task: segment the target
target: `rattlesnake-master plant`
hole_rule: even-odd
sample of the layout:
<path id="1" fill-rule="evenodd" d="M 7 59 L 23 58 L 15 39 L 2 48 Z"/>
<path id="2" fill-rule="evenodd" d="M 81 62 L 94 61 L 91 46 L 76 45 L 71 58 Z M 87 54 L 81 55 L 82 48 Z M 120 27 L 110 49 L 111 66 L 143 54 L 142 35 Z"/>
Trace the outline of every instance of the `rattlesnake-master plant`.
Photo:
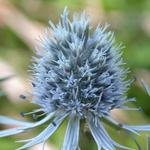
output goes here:
<path id="1" fill-rule="evenodd" d="M 43 150 L 45 141 L 54 133 L 67 116 L 69 119 L 68 124 L 64 138 L 64 140 L 61 150 L 73 150 L 80 149 L 78 144 L 79 142 L 79 132 L 81 120 L 85 120 L 87 123 L 94 139 L 97 144 L 98 150 L 104 149 L 107 150 L 115 150 L 115 147 L 126 149 L 130 149 L 115 142 L 108 134 L 103 126 L 101 121 L 102 119 L 107 121 L 119 128 L 133 135 L 132 133 L 140 135 L 136 131 L 150 131 L 150 125 L 136 126 L 125 125 L 117 122 L 112 119 L 110 114 L 110 110 L 117 109 L 132 109 L 122 104 L 136 100 L 133 98 L 128 99 L 126 95 L 130 85 L 131 81 L 126 79 L 126 75 L 129 71 L 124 69 L 125 64 L 122 59 L 121 44 L 118 46 L 114 44 L 114 38 L 113 33 L 105 31 L 108 27 L 107 23 L 104 28 L 98 25 L 93 33 L 91 32 L 90 19 L 91 18 L 85 19 L 85 10 L 80 17 L 74 12 L 73 21 L 68 20 L 68 12 L 66 7 L 62 16 L 62 20 L 55 26 L 51 21 L 49 23 L 52 28 L 49 29 L 55 39 L 54 42 L 49 36 L 47 30 L 46 31 L 47 38 L 45 39 L 40 38 L 39 42 L 41 42 L 40 48 L 44 50 L 42 51 L 36 48 L 37 57 L 33 57 L 33 66 L 31 67 L 32 77 L 31 81 L 33 94 L 25 95 L 19 95 L 23 99 L 28 99 L 32 103 L 39 105 L 41 107 L 27 114 L 21 113 L 22 116 L 29 114 L 33 114 L 34 119 L 40 118 L 40 116 L 46 116 L 39 121 L 33 122 L 25 122 L 2 116 L 0 116 L 0 124 L 9 124 L 20 125 L 21 127 L 0 131 L 0 137 L 8 136 L 25 132 L 43 124 L 43 123 L 48 122 L 48 126 L 38 135 L 30 139 L 20 141 L 28 143 L 16 150 L 26 149 L 39 143 L 43 143 Z"/>

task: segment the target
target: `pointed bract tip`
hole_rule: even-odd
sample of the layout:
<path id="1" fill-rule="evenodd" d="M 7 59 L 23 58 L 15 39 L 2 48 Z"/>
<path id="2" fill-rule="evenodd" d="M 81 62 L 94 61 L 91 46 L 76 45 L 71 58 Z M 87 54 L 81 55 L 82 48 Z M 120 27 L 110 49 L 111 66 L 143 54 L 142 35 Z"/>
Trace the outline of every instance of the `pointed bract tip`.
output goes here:
<path id="1" fill-rule="evenodd" d="M 20 114 L 22 117 L 26 117 L 25 116 L 23 112 L 20 112 Z"/>
<path id="2" fill-rule="evenodd" d="M 138 81 L 137 80 L 137 78 L 135 74 L 133 77 L 134 82 Z"/>
<path id="3" fill-rule="evenodd" d="M 118 125 L 119 127 L 123 127 L 123 124 L 119 123 Z"/>
<path id="4" fill-rule="evenodd" d="M 23 95 L 18 96 L 22 99 L 26 99 L 26 97 L 27 96 Z"/>
<path id="5" fill-rule="evenodd" d="M 56 124 L 53 120 L 51 123 L 55 126 L 56 126 Z"/>
<path id="6" fill-rule="evenodd" d="M 139 111 L 142 112 L 143 111 L 141 107 L 139 107 Z"/>
<path id="7" fill-rule="evenodd" d="M 38 118 L 36 114 L 33 114 L 33 118 L 37 120 Z"/>

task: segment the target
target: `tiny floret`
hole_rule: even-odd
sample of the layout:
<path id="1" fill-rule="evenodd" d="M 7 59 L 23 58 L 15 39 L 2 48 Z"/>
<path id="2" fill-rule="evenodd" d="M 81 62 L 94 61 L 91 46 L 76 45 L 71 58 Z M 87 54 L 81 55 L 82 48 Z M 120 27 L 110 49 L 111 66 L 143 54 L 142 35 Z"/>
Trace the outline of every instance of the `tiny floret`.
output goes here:
<path id="1" fill-rule="evenodd" d="M 35 47 L 37 56 L 38 57 L 33 57 L 33 66 L 30 67 L 32 76 L 31 83 L 33 92 L 26 95 L 28 96 L 20 95 L 20 99 L 28 99 L 33 103 L 39 105 L 39 109 L 36 109 L 28 113 L 20 113 L 23 118 L 25 115 L 32 114 L 34 119 L 39 119 L 40 121 L 32 122 L 26 122 L 17 120 L 2 116 L 0 116 L 0 124 L 11 124 L 20 125 L 23 127 L 13 128 L 8 130 L 0 131 L 0 137 L 22 133 L 27 131 L 49 121 L 49 125 L 38 135 L 31 139 L 20 141 L 23 142 L 29 142 L 16 150 L 21 150 L 33 146 L 39 143 L 43 143 L 43 150 L 44 150 L 44 144 L 49 137 L 54 133 L 67 116 L 69 119 L 61 150 L 74 150 L 79 149 L 79 133 L 80 125 L 82 118 L 86 121 L 99 150 L 103 149 L 106 150 L 115 150 L 117 147 L 125 149 L 130 149 L 113 141 L 104 128 L 101 121 L 102 119 L 113 124 L 118 128 L 124 130 L 122 131 L 138 134 L 136 131 L 150 131 L 150 125 L 140 126 L 131 126 L 116 122 L 112 118 L 110 111 L 114 109 L 133 109 L 123 105 L 136 99 L 132 98 L 127 98 L 127 92 L 132 81 L 125 78 L 129 72 L 129 69 L 124 69 L 125 62 L 124 64 L 122 57 L 122 44 L 114 45 L 114 41 L 115 41 L 113 32 L 106 30 L 110 26 L 107 24 L 103 27 L 97 26 L 94 32 L 91 31 L 92 27 L 90 25 L 91 18 L 86 19 L 84 10 L 80 17 L 76 12 L 73 16 L 73 21 L 68 20 L 68 12 L 66 7 L 62 16 L 62 18 L 56 26 L 49 20 L 50 27 L 46 32 L 46 38 L 39 37 L 40 44 Z M 55 40 L 52 40 L 47 31 L 50 31 Z M 44 115 L 43 120 L 39 118 Z"/>

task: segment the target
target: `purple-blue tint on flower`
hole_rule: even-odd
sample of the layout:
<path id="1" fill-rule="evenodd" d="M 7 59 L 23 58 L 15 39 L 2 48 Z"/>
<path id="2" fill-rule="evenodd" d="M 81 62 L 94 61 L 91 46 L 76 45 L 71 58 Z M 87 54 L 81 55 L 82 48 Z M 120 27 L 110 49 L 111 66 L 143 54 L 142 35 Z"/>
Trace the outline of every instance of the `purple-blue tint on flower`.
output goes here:
<path id="1" fill-rule="evenodd" d="M 74 12 L 73 21 L 68 20 L 68 12 L 66 7 L 62 16 L 62 20 L 55 26 L 50 20 L 49 23 L 51 27 L 49 30 L 55 39 L 54 41 L 49 37 L 47 29 L 46 32 L 47 38 L 40 38 L 41 45 L 38 46 L 45 52 L 41 52 L 36 46 L 36 52 L 39 57 L 33 57 L 33 66 L 31 67 L 32 77 L 31 81 L 33 93 L 26 96 L 22 95 L 19 98 L 32 100 L 30 102 L 40 106 L 40 108 L 26 114 L 32 114 L 35 119 L 45 115 L 45 117 L 39 121 L 35 122 L 25 122 L 2 116 L 0 116 L 0 124 L 12 124 L 21 125 L 21 127 L 0 131 L 0 137 L 22 133 L 27 131 L 51 120 L 46 128 L 38 135 L 30 139 L 20 141 L 22 142 L 29 142 L 16 150 L 26 149 L 39 143 L 43 143 L 43 148 L 46 141 L 57 129 L 67 116 L 69 119 L 67 129 L 65 135 L 63 144 L 61 150 L 74 150 L 79 149 L 79 138 L 80 120 L 85 119 L 97 144 L 99 150 L 103 149 L 108 150 L 115 150 L 115 147 L 130 149 L 119 144 L 112 140 L 102 125 L 101 119 L 106 120 L 127 132 L 138 134 L 136 131 L 150 131 L 150 125 L 138 126 L 130 126 L 115 122 L 111 117 L 110 110 L 117 109 L 132 109 L 122 104 L 136 100 L 133 98 L 127 99 L 127 94 L 131 81 L 126 79 L 126 75 L 129 71 L 124 69 L 124 63 L 122 59 L 121 44 L 118 46 L 114 44 L 114 37 L 112 32 L 107 32 L 108 25 L 107 24 L 103 27 L 98 26 L 92 34 L 91 30 L 92 28 L 90 25 L 91 18 L 85 19 L 85 10 L 80 17 Z M 27 115 L 21 112 L 22 116 Z"/>

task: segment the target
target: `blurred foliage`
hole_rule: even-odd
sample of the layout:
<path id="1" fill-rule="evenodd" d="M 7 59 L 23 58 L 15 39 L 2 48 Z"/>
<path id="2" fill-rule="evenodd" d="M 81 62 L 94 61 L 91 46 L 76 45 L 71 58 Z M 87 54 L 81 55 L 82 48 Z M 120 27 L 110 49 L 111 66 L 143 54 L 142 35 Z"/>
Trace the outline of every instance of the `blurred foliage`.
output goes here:
<path id="1" fill-rule="evenodd" d="M 142 11 L 150 11 L 149 9 L 150 7 L 148 4 L 149 4 L 149 1 L 147 0 L 142 0 L 144 1 L 138 0 L 121 0 L 123 1 L 117 0 L 112 0 L 110 3 L 110 0 L 103 0 L 104 6 L 106 10 L 115 10 L 126 11 L 124 12 L 129 11 L 135 12 Z"/>
<path id="2" fill-rule="evenodd" d="M 129 104 L 132 107 L 142 107 L 143 111 L 142 113 L 135 111 L 134 112 L 128 111 L 124 112 L 128 118 L 127 124 L 145 124 L 150 123 L 150 98 L 146 92 L 141 88 L 140 83 L 141 78 L 145 78 L 149 75 L 149 79 L 145 79 L 150 81 L 150 63 L 149 59 L 150 53 L 150 27 L 149 23 L 150 17 L 150 0 L 93 0 L 92 2 L 89 0 L 20 0 L 6 0 L 31 21 L 35 21 L 46 27 L 48 24 L 48 20 L 51 19 L 55 23 L 57 23 L 64 8 L 67 4 L 70 12 L 69 16 L 71 17 L 74 11 L 81 12 L 84 8 L 93 18 L 92 26 L 96 26 L 97 21 L 102 22 L 102 26 L 106 22 L 111 23 L 110 29 L 115 31 L 116 43 L 124 42 L 123 43 L 126 47 L 123 54 L 124 60 L 130 68 L 131 72 L 128 78 L 133 79 L 133 75 L 137 75 L 138 80 L 136 83 L 132 83 L 131 88 L 129 92 L 129 97 L 136 97 L 137 101 L 138 102 Z M 23 75 L 24 79 L 30 76 L 29 75 L 26 70 L 30 68 L 27 66 L 31 64 L 30 60 L 32 55 L 35 55 L 30 46 L 26 44 L 26 39 L 21 39 L 17 32 L 11 28 L 8 24 L 1 22 L 1 14 L 0 16 L 0 59 L 5 59 L 8 63 L 17 68 L 17 73 Z M 4 115 L 9 114 L 8 109 L 11 114 L 19 115 L 19 112 L 28 112 L 32 110 L 33 106 L 27 102 L 18 102 L 19 105 L 14 104 L 6 95 L 0 98 L 1 105 L 0 106 L 0 113 Z M 117 131 L 113 128 L 105 124 L 107 130 L 112 138 L 114 139 L 119 143 L 137 149 L 137 147 L 133 139 L 127 134 L 121 131 Z M 96 150 L 97 148 L 93 138 L 87 128 L 87 132 L 81 131 L 82 140 L 80 140 L 81 149 L 86 150 Z M 19 137 L 13 136 L 0 139 L 0 145 L 1 149 L 6 150 L 10 150 L 19 147 L 23 143 L 14 143 L 13 140 L 19 140 Z M 67 120 L 59 129 L 50 139 L 51 142 L 55 144 L 57 148 L 60 148 L 63 142 L 63 139 L 67 124 Z M 146 149 L 146 134 L 142 132 L 142 136 L 137 138 L 144 149 Z M 34 134 L 38 133 L 44 129 L 42 126 L 38 131 L 36 129 Z M 142 70 L 147 70 L 148 74 L 141 74 Z M 20 32 L 25 32 L 23 27 Z M 30 117 L 29 120 L 33 121 L 33 117 Z M 104 20 L 100 20 L 101 16 Z M 19 24 L 19 19 L 17 23 Z M 29 28 L 26 26 L 27 30 Z M 124 116 L 121 117 L 124 119 Z"/>

